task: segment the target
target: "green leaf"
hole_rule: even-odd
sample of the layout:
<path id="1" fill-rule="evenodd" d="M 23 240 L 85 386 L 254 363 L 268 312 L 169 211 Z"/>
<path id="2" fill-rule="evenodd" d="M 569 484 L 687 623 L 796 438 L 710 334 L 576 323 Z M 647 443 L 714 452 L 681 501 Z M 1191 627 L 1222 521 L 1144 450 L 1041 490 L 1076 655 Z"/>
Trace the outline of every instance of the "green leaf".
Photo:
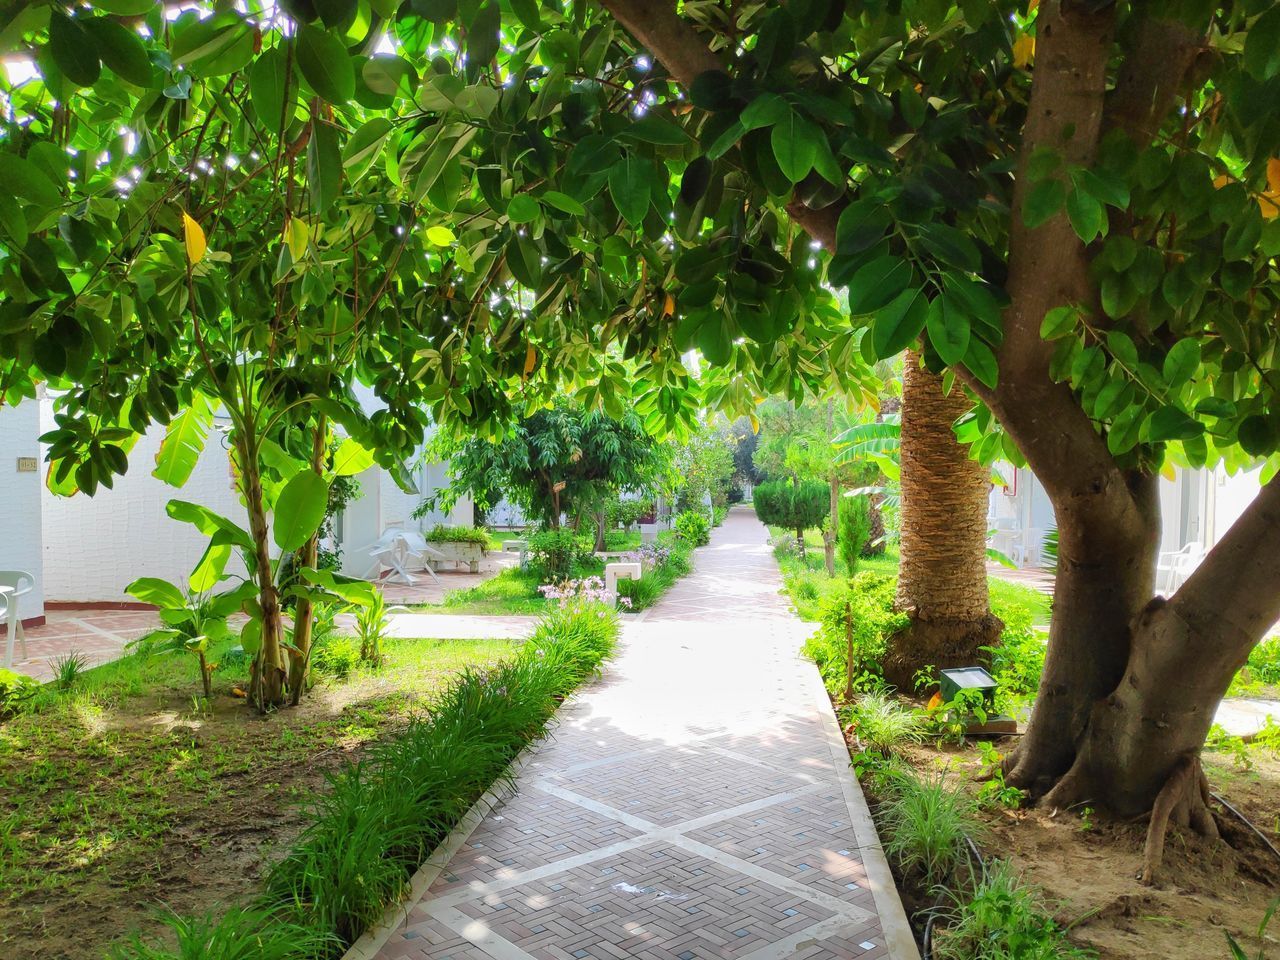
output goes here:
<path id="1" fill-rule="evenodd" d="M 837 247 L 835 252 L 841 256 L 858 254 L 878 243 L 892 224 L 892 219 L 886 205 L 869 198 L 864 198 L 850 204 L 840 215 L 837 225 Z"/>
<path id="2" fill-rule="evenodd" d="M 926 324 L 930 342 L 944 363 L 951 366 L 961 362 L 967 354 L 971 333 L 970 321 L 962 306 L 945 294 L 935 298 L 930 304 Z"/>
<path id="3" fill-rule="evenodd" d="M 374 465 L 374 453 L 351 438 L 345 438 L 333 454 L 333 472 L 335 476 L 350 476 L 361 473 Z"/>
<path id="4" fill-rule="evenodd" d="M 331 206 L 341 191 L 343 164 L 339 148 L 337 127 L 318 118 L 312 121 L 313 131 L 308 147 L 307 160 L 308 187 L 313 211 L 318 215 L 323 215 Z"/>
<path id="5" fill-rule="evenodd" d="M 1121 411 L 1113 420 L 1107 432 L 1107 444 L 1109 452 L 1116 456 L 1122 455 L 1133 449 L 1140 442 L 1140 430 L 1145 411 L 1141 405 L 1132 404 Z"/>
<path id="6" fill-rule="evenodd" d="M 1106 220 L 1102 205 L 1094 197 L 1078 188 L 1071 191 L 1066 202 L 1068 216 L 1075 232 L 1084 243 L 1089 243 L 1106 230 Z"/>
<path id="7" fill-rule="evenodd" d="M 132 17 L 145 15 L 157 6 L 158 0 L 95 0 L 94 7 L 103 11 L 121 16 Z"/>
<path id="8" fill-rule="evenodd" d="M 281 131 L 282 118 L 287 124 L 292 115 L 296 99 L 292 87 L 289 92 L 289 101 L 287 114 L 285 107 L 287 73 L 286 52 L 281 46 L 260 53 L 250 68 L 248 76 L 251 101 L 260 123 L 270 132 L 278 135 Z"/>
<path id="9" fill-rule="evenodd" d="M 190 477 L 204 448 L 207 436 L 213 420 L 213 409 L 202 394 L 194 393 L 190 404 L 170 421 L 164 438 L 156 455 L 156 467 L 151 474 L 163 482 L 175 487 L 182 487 Z"/>
<path id="10" fill-rule="evenodd" d="M 910 262 L 902 257 L 886 255 L 872 260 L 857 271 L 848 287 L 851 312 L 856 315 L 875 313 L 899 295 L 911 281 L 913 272 Z"/>
<path id="11" fill-rule="evenodd" d="M 812 169 L 817 155 L 817 140 L 823 133 L 806 119 L 792 111 L 771 129 L 771 142 L 773 153 L 784 176 L 792 183 L 798 183 L 806 177 Z"/>
<path id="12" fill-rule="evenodd" d="M 1179 408 L 1172 406 L 1163 406 L 1148 417 L 1144 430 L 1149 442 L 1160 442 L 1174 440 L 1185 440 L 1200 436 L 1204 431 L 1204 425 L 1189 416 Z"/>
<path id="13" fill-rule="evenodd" d="M 1201 361 L 1201 345 L 1196 339 L 1184 338 L 1175 343 L 1166 356 L 1163 365 L 1163 377 L 1170 388 L 1176 389 L 1189 380 L 1199 368 Z"/>
<path id="14" fill-rule="evenodd" d="M 1077 187 L 1082 188 L 1091 196 L 1099 202 L 1122 210 L 1128 208 L 1130 201 L 1130 192 L 1127 184 L 1114 172 L 1106 170 L 1087 170 L 1081 170 L 1077 179 Z"/>
<path id="15" fill-rule="evenodd" d="M 1244 43 L 1243 62 L 1244 68 L 1257 79 L 1263 81 L 1269 80 L 1280 73 L 1280 7 L 1271 5 L 1269 9 L 1258 18 L 1249 29 Z"/>
<path id="16" fill-rule="evenodd" d="M 39 206 L 49 208 L 60 206 L 63 201 L 57 186 L 45 173 L 41 168 L 31 161 L 8 152 L 0 152 L 0 180 L 5 186 L 6 190 Z"/>
<path id="17" fill-rule="evenodd" d="M 629 139 L 660 146 L 682 146 L 690 142 L 690 137 L 680 126 L 657 114 L 650 112 L 635 120 L 628 126 L 618 131 L 618 136 L 623 139 Z"/>
<path id="18" fill-rule="evenodd" d="M 1139 358 L 1136 346 L 1131 338 L 1124 331 L 1112 330 L 1106 334 L 1106 342 L 1108 351 L 1123 366 L 1131 371 L 1137 368 Z"/>
<path id="19" fill-rule="evenodd" d="M 49 49 L 58 68 L 67 79 L 81 87 L 93 85 L 100 76 L 101 62 L 95 50 L 93 39 L 79 22 L 69 17 L 56 7 L 50 9 L 49 34 Z"/>
<path id="20" fill-rule="evenodd" d="M 201 557 L 193 568 L 188 580 L 190 589 L 195 592 L 203 593 L 213 589 L 222 578 L 227 564 L 231 556 L 232 548 L 225 533 L 220 532 L 214 536 Z"/>
<path id="21" fill-rule="evenodd" d="M 925 328 L 929 306 L 927 299 L 919 288 L 910 288 L 903 291 L 875 314 L 871 331 L 872 347 L 877 358 L 886 359 L 897 355 L 910 346 Z"/>
<path id="22" fill-rule="evenodd" d="M 466 40 L 467 58 L 466 73 L 474 81 L 482 72 L 489 69 L 499 49 L 500 40 L 501 14 L 498 3 L 493 0 L 487 0 L 479 8 L 467 28 Z"/>
<path id="23" fill-rule="evenodd" d="M 608 183 L 610 195 L 620 215 L 633 227 L 640 225 L 647 214 L 650 204 L 651 193 L 650 168 L 646 161 L 632 153 L 627 153 L 610 169 Z"/>
<path id="24" fill-rule="evenodd" d="M 919 228 L 919 240 L 928 252 L 940 262 L 971 273 L 980 273 L 982 265 L 980 253 L 976 245 L 970 237 L 956 228 L 937 222 L 928 222 Z"/>
<path id="25" fill-rule="evenodd" d="M 325 26 L 332 29 L 348 23 L 358 4 L 357 0 L 312 0 L 316 10 Z"/>
<path id="26" fill-rule="evenodd" d="M 538 219 L 541 214 L 541 209 L 536 199 L 526 193 L 517 193 L 510 201 L 507 208 L 507 217 L 510 222 L 516 224 L 528 223 Z"/>
<path id="27" fill-rule="evenodd" d="M 1040 332 L 1041 338 L 1045 340 L 1055 340 L 1074 333 L 1079 319 L 1079 311 L 1074 306 L 1064 305 L 1051 309 L 1046 313 L 1041 325 Z"/>
<path id="28" fill-rule="evenodd" d="M 1261 415 L 1252 415 L 1245 418 L 1239 425 L 1237 435 L 1239 444 L 1244 451 L 1251 456 L 1263 456 L 1268 455 L 1274 450 L 1276 442 L 1276 435 L 1269 418 Z"/>
<path id="29" fill-rule="evenodd" d="M 387 96 L 413 97 L 418 84 L 418 75 L 412 64 L 407 60 L 397 55 L 383 54 L 368 58 L 361 67 L 361 77 L 367 87 L 375 93 Z"/>
<path id="30" fill-rule="evenodd" d="M 719 310 L 711 312 L 697 330 L 696 341 L 699 349 L 708 362 L 716 366 L 723 366 L 731 360 L 732 338 L 725 316 Z"/>
<path id="31" fill-rule="evenodd" d="M 976 337 L 971 337 L 964 361 L 964 365 L 974 377 L 990 389 L 996 389 L 998 382 L 998 366 L 995 356 L 989 347 Z"/>
<path id="32" fill-rule="evenodd" d="M 79 21 L 83 28 L 96 44 L 97 51 L 104 64 L 124 80 L 139 86 L 149 86 L 155 74 L 145 46 L 138 34 L 115 21 L 102 17 L 93 17 Z"/>
<path id="33" fill-rule="evenodd" d="M 161 609 L 181 609 L 186 607 L 186 598 L 178 587 L 162 579 L 153 577 L 141 577 L 128 584 L 124 589 L 127 594 L 144 603 L 151 604 Z"/>
<path id="34" fill-rule="evenodd" d="M 442 225 L 437 224 L 428 227 L 426 231 L 428 242 L 437 247 L 446 247 L 455 243 L 457 238 L 452 230 Z"/>
<path id="35" fill-rule="evenodd" d="M 764 93 L 751 102 L 742 112 L 739 119 L 743 129 L 747 131 L 776 125 L 787 117 L 792 112 L 786 100 L 778 94 Z"/>
<path id="36" fill-rule="evenodd" d="M 565 213 L 576 216 L 585 216 L 586 208 L 576 199 L 558 191 L 545 191 L 539 199 L 546 204 Z"/>
<path id="37" fill-rule="evenodd" d="M 304 467 L 285 484 L 277 498 L 273 514 L 272 531 L 274 542 L 283 551 L 297 551 L 317 531 L 324 519 L 328 497 L 328 485 L 325 479 L 308 467 Z"/>
<path id="38" fill-rule="evenodd" d="M 342 162 L 350 180 L 355 182 L 362 178 L 380 154 L 393 127 L 389 119 L 385 117 L 375 117 L 362 124 L 351 136 L 343 149 Z"/>
<path id="39" fill-rule="evenodd" d="M 1066 187 L 1060 179 L 1038 181 L 1027 193 L 1022 209 L 1023 221 L 1026 226 L 1033 229 L 1043 224 L 1059 212 L 1066 200 Z"/>
<path id="40" fill-rule="evenodd" d="M 296 58 L 303 76 L 315 92 L 325 100 L 337 106 L 345 105 L 354 98 L 355 90 L 354 67 L 345 47 L 337 37 L 318 28 L 302 23 L 297 25 L 296 46 Z"/>
<path id="41" fill-rule="evenodd" d="M 250 534 L 236 523 L 199 504 L 175 499 L 166 503 L 166 512 L 172 519 L 192 524 L 202 533 L 211 537 L 221 531 L 227 533 L 235 545 L 245 550 L 252 550 L 254 545 Z"/>

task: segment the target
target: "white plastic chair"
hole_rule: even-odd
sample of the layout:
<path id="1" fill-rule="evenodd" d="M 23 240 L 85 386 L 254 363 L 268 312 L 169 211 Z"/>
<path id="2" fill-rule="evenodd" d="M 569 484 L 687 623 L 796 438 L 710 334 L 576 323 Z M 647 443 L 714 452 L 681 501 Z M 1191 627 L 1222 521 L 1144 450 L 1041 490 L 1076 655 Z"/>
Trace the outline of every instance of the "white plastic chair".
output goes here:
<path id="1" fill-rule="evenodd" d="M 1044 530 L 1040 528 L 1029 528 L 1023 532 L 1022 538 L 1013 546 L 1011 557 L 1019 567 L 1039 567 L 1041 563 L 1044 534 Z"/>
<path id="2" fill-rule="evenodd" d="M 25 571 L 15 570 L 0 570 L 0 588 L 7 588 L 4 592 L 4 616 L 7 623 L 6 651 L 4 661 L 5 669 L 12 665 L 15 636 L 21 640 L 23 658 L 27 660 L 28 654 L 19 609 L 19 598 L 33 590 L 35 583 L 34 577 Z"/>
<path id="3" fill-rule="evenodd" d="M 1199 565 L 1206 553 L 1201 543 L 1191 543 L 1177 551 L 1169 551 L 1160 553 L 1157 570 L 1157 592 L 1168 596 L 1176 591 Z"/>

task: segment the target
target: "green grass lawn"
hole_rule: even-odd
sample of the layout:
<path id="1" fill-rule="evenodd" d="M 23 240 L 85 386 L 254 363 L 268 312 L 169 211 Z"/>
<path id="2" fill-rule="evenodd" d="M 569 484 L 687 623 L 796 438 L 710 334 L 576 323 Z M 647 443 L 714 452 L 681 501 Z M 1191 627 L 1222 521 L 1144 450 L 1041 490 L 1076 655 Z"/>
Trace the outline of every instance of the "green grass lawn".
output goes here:
<path id="1" fill-rule="evenodd" d="M 109 941 L 131 927 L 150 924 L 160 903 L 182 912 L 202 912 L 253 891 L 262 865 L 297 832 L 296 800 L 324 782 L 325 773 L 358 757 L 364 747 L 425 714 L 433 695 L 464 666 L 494 663 L 514 649 L 511 641 L 396 639 L 385 642 L 386 665 L 376 671 L 358 667 L 344 677 L 321 677 L 302 705 L 262 719 L 232 692 L 248 683 L 244 663 L 224 665 L 214 673 L 214 696 L 207 704 L 196 697 L 200 685 L 193 658 L 131 656 L 85 673 L 70 690 L 44 688 L 25 711 L 0 723 L 0 957 L 100 959 Z"/>

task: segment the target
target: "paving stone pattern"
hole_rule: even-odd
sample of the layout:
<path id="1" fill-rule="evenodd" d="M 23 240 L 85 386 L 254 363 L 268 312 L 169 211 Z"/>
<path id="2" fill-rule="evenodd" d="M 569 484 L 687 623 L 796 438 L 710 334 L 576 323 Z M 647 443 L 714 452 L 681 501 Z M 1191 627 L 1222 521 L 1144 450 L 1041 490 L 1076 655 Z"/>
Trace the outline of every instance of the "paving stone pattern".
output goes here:
<path id="1" fill-rule="evenodd" d="M 644 616 L 626 624 L 623 651 L 604 677 L 563 709 L 556 734 L 533 752 L 519 772 L 517 792 L 496 804 L 446 864 L 424 867 L 425 895 L 401 909 L 395 921 L 354 948 L 351 956 L 396 960 L 693 960 L 697 958 L 913 960 L 918 956 L 815 670 L 796 655 L 807 629 L 788 610 L 763 528 L 749 508 L 737 508 L 696 557 L 695 570 Z"/>

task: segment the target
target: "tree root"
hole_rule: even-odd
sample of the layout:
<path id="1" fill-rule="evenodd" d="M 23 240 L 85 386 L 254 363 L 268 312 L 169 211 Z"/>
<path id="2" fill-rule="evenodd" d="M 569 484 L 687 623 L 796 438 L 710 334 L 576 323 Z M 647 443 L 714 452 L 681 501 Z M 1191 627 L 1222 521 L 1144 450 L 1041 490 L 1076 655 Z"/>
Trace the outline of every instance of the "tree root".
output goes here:
<path id="1" fill-rule="evenodd" d="M 1145 885 L 1153 884 L 1163 859 L 1165 841 L 1170 820 L 1182 827 L 1188 827 L 1205 837 L 1217 839 L 1220 835 L 1209 806 L 1210 791 L 1197 754 L 1181 759 L 1159 794 L 1153 807 L 1144 849 L 1141 882 Z"/>

